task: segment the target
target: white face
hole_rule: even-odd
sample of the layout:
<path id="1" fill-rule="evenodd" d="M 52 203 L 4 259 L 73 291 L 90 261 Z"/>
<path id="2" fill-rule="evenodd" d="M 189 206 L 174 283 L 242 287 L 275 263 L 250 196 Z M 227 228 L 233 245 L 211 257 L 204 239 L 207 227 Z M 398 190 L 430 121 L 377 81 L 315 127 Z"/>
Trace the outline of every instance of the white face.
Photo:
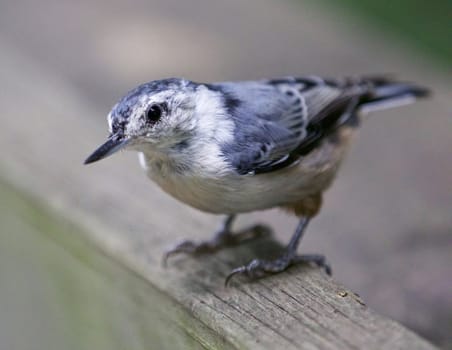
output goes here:
<path id="1" fill-rule="evenodd" d="M 181 142 L 186 138 L 193 134 L 196 126 L 195 120 L 193 117 L 195 109 L 195 92 L 191 89 L 168 89 L 156 92 L 144 90 L 142 93 L 126 97 L 114 106 L 108 117 L 109 128 L 112 134 L 122 134 L 123 137 L 132 139 L 128 147 L 139 149 L 145 145 L 161 149 L 165 148 L 177 143 Z"/>
<path id="2" fill-rule="evenodd" d="M 162 159 L 161 155 L 169 156 L 173 162 L 176 158 L 187 166 L 197 160 L 202 169 L 212 168 L 217 171 L 216 164 L 223 164 L 223 158 L 219 145 L 233 141 L 234 122 L 228 117 L 221 94 L 203 85 L 179 79 L 167 79 L 143 84 L 128 93 L 115 105 L 108 116 L 110 135 L 107 141 L 96 149 L 86 160 L 86 164 L 97 161 L 113 154 L 122 149 L 129 149 L 149 154 L 157 159 Z"/>

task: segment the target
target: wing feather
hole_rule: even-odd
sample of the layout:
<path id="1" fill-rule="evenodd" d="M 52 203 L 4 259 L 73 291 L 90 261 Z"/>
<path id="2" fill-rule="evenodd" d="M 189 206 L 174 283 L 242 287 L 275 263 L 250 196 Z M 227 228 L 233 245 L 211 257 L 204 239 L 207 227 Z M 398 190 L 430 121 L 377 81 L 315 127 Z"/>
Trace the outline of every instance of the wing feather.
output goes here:
<path id="1" fill-rule="evenodd" d="M 236 124 L 234 142 L 223 145 L 223 153 L 238 173 L 243 174 L 268 172 L 289 165 L 302 155 L 310 151 L 321 138 L 340 120 L 342 115 L 347 112 L 347 107 L 367 91 L 362 86 L 346 84 L 340 81 L 327 80 L 317 77 L 307 77 L 303 78 L 286 78 L 266 81 L 211 84 L 211 88 L 219 90 L 223 93 L 236 101 L 230 114 Z"/>

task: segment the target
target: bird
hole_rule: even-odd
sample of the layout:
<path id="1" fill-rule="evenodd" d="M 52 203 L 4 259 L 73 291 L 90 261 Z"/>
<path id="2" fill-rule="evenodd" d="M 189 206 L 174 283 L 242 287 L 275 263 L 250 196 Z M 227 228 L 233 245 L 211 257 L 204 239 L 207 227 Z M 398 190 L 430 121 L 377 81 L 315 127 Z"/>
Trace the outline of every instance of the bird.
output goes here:
<path id="1" fill-rule="evenodd" d="M 320 211 L 323 194 L 331 185 L 346 154 L 352 139 L 361 124 L 365 115 L 371 112 L 409 104 L 418 99 L 429 95 L 429 89 L 413 83 L 395 80 L 391 75 L 378 75 L 325 78 L 317 76 L 286 77 L 271 79 L 209 83 L 200 83 L 181 78 L 171 78 L 151 81 L 140 85 L 130 91 L 114 105 L 107 117 L 109 132 L 108 139 L 85 160 L 85 164 L 93 163 L 121 150 L 133 150 L 138 152 L 140 164 L 146 173 L 161 189 L 185 204 L 208 213 L 225 215 L 225 220 L 210 240 L 198 242 L 185 240 L 168 249 L 164 255 L 164 260 L 173 255 L 183 253 L 193 255 L 208 253 L 261 236 L 267 228 L 257 224 L 248 230 L 233 232 L 232 225 L 238 214 L 274 208 L 280 208 L 298 217 L 299 221 L 290 241 L 281 255 L 270 259 L 256 259 L 232 270 L 225 280 L 226 285 L 234 275 L 242 274 L 252 279 L 282 272 L 292 265 L 304 262 L 323 268 L 328 275 L 332 269 L 322 254 L 297 254 L 299 243 L 309 223 Z"/>

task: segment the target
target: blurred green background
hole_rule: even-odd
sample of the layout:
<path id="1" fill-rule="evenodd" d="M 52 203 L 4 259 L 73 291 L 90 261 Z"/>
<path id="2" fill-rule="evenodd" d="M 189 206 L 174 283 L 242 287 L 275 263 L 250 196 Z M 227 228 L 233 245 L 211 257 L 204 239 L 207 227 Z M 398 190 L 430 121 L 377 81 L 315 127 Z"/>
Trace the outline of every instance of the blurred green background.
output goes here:
<path id="1" fill-rule="evenodd" d="M 452 59 L 452 46 L 450 42 L 452 27 L 452 2 L 447 0 L 424 1 L 416 0 L 404 0 L 392 1 L 388 0 L 378 1 L 362 1 L 350 0 L 334 1 L 322 0 L 321 3 L 334 9 L 341 9 L 347 11 L 353 19 L 367 25 L 367 29 L 377 30 L 389 35 L 395 40 L 412 47 L 422 54 L 430 56 L 434 60 L 438 61 L 445 68 L 450 70 Z"/>
<path id="2" fill-rule="evenodd" d="M 0 1 L 0 100 L 2 104 L 0 140 L 0 203 L 2 207 L 0 241 L 0 349 L 91 348 L 146 348 L 138 339 L 163 336 L 146 331 L 156 328 L 154 320 L 141 320 L 138 315 L 146 293 L 129 290 L 119 279 L 128 274 L 116 266 L 111 267 L 82 236 L 80 228 L 61 219 L 58 210 L 64 211 L 65 189 L 87 175 L 93 186 L 85 191 L 97 191 L 107 179 L 127 172 L 124 190 L 152 202 L 159 190 L 147 183 L 137 190 L 135 185 L 143 176 L 133 155 L 110 161 L 114 170 L 108 173 L 101 166 L 89 171 L 78 166 L 94 145 L 83 135 L 106 135 L 105 114 L 124 92 L 141 82 L 171 76 L 180 76 L 199 81 L 246 79 L 308 74 L 335 75 L 378 73 L 397 73 L 404 79 L 418 82 L 432 88 L 435 98 L 414 106 L 375 115 L 366 121 L 336 184 L 328 194 L 323 212 L 310 228 L 301 249 L 325 253 L 333 263 L 336 279 L 361 295 L 373 309 L 404 324 L 443 348 L 451 348 L 452 310 L 452 238 L 452 163 L 450 159 L 452 123 L 451 87 L 452 37 L 452 3 L 448 1 L 331 1 L 227 1 L 103 0 L 68 2 L 53 0 Z M 69 123 L 63 118 L 55 127 L 54 140 L 43 140 L 39 133 L 42 112 L 34 107 L 39 104 L 63 111 L 73 107 L 62 105 L 59 95 L 45 96 L 35 76 L 74 97 L 74 106 L 86 106 L 99 113 L 88 115 L 77 109 L 78 119 Z M 264 219 L 274 224 L 281 242 L 286 242 L 295 220 L 275 212 L 253 214 L 248 220 Z M 74 205 L 94 216 L 103 202 L 85 203 L 82 192 Z M 74 171 L 60 173 L 59 159 L 73 157 Z M 124 328 L 118 319 L 128 311 L 137 322 Z M 35 98 L 25 99 L 19 93 L 24 85 L 37 92 Z M 24 140 L 22 130 L 36 127 L 35 140 Z M 21 153 L 23 144 L 37 145 L 31 155 Z M 130 229 L 120 238 L 132 241 L 136 238 Z M 179 205 L 162 196 L 161 205 Z M 132 304 L 125 296 L 128 292 L 134 296 Z M 108 309 L 111 304 L 119 305 L 118 310 Z M 109 271 L 104 280 L 100 271 Z M 108 294 L 112 284 L 118 288 Z"/>

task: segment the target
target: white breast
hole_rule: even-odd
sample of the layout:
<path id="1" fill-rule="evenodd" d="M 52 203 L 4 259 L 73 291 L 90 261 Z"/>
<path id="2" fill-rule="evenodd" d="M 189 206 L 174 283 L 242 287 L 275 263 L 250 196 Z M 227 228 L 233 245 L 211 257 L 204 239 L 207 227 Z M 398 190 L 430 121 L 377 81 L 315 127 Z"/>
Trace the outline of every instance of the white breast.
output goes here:
<path id="1" fill-rule="evenodd" d="M 140 161 L 150 178 L 158 184 L 163 190 L 179 200 L 187 204 L 203 211 L 220 214 L 239 213 L 266 209 L 297 202 L 309 195 L 324 191 L 331 183 L 335 175 L 346 148 L 346 142 L 339 145 L 335 142 L 326 144 L 303 159 L 297 164 L 290 167 L 273 172 L 256 175 L 239 175 L 232 172 L 221 173 L 192 171 L 182 172 L 174 171 L 168 163 L 157 160 L 150 155 L 140 154 Z"/>

